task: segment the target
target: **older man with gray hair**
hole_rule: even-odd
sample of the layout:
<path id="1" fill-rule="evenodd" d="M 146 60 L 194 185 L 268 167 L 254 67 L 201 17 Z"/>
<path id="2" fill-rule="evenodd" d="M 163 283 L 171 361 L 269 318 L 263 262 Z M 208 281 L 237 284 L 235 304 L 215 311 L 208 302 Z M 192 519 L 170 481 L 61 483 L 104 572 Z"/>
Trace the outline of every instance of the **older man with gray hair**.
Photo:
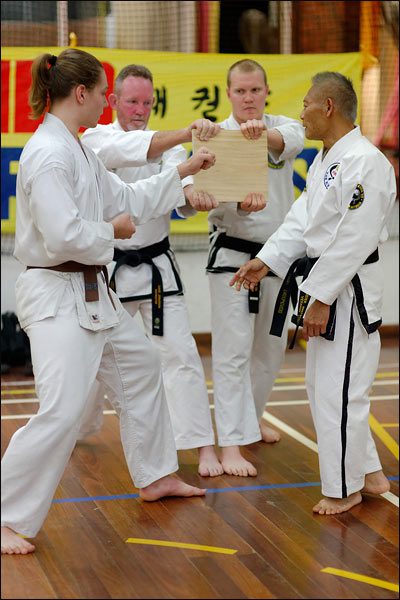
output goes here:
<path id="1" fill-rule="evenodd" d="M 256 257 L 241 267 L 230 282 L 232 286 L 252 289 L 271 270 L 284 279 L 277 304 L 270 334 L 279 336 L 283 316 L 288 309 L 289 297 L 296 288 L 296 275 L 303 275 L 297 306 L 297 314 L 292 319 L 298 329 L 302 325 L 304 337 L 307 341 L 306 386 L 317 435 L 323 498 L 312 509 L 318 514 L 337 514 L 348 510 L 362 501 L 362 492 L 380 494 L 389 490 L 390 485 L 383 472 L 369 426 L 369 392 L 379 363 L 381 313 L 383 285 L 383 273 L 379 258 L 379 247 L 388 237 L 386 224 L 396 196 L 396 188 L 393 168 L 383 154 L 361 134 L 360 128 L 354 125 L 357 111 L 357 98 L 351 81 L 338 72 L 322 72 L 313 77 L 312 86 L 304 99 L 304 107 L 301 115 L 307 139 L 323 140 L 323 146 L 308 172 L 306 189 L 293 206 L 282 225 L 263 247 Z"/>

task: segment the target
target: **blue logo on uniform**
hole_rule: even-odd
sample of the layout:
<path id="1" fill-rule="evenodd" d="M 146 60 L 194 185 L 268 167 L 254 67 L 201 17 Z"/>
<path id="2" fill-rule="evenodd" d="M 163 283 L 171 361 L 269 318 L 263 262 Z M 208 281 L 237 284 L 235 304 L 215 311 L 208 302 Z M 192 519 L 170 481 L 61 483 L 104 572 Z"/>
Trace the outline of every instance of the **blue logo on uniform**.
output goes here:
<path id="1" fill-rule="evenodd" d="M 330 165 L 325 173 L 324 178 L 324 184 L 327 190 L 329 188 L 336 176 L 338 172 L 340 165 L 340 163 L 332 163 L 334 164 Z"/>

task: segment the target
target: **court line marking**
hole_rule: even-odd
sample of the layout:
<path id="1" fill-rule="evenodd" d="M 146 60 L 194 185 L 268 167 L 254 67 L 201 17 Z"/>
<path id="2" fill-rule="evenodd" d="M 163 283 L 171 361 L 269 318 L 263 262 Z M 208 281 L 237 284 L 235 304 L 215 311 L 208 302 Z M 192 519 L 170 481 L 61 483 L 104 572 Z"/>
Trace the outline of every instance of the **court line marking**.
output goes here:
<path id="1" fill-rule="evenodd" d="M 386 431 L 375 417 L 370 413 L 369 418 L 369 424 L 372 430 L 378 438 L 382 441 L 398 461 L 399 459 L 399 446 L 390 434 Z"/>
<path id="2" fill-rule="evenodd" d="M 206 494 L 217 493 L 243 492 L 252 491 L 260 491 L 272 489 L 284 489 L 310 487 L 320 487 L 322 483 L 318 481 L 316 482 L 282 483 L 246 486 L 219 488 L 206 488 Z M 129 494 L 124 494 L 80 497 L 52 499 L 52 503 L 56 504 L 78 502 L 118 500 L 133 499 L 139 498 L 139 493 L 131 493 Z M 388 479 L 394 481 L 399 481 L 399 476 L 395 476 L 389 476 Z"/>
<path id="3" fill-rule="evenodd" d="M 270 414 L 265 411 L 263 414 L 263 418 L 271 423 L 301 443 L 315 452 L 318 453 L 318 449 L 317 444 L 273 415 Z M 381 496 L 399 508 L 399 498 L 394 494 L 390 492 L 386 492 L 388 493 L 381 494 Z"/>
<path id="4" fill-rule="evenodd" d="M 34 393 L 37 391 L 34 389 L 27 389 L 21 390 L 5 389 L 1 391 L 1 396 L 4 397 L 11 395 L 12 396 L 17 396 L 28 393 Z M 282 385 L 278 386 L 273 386 L 272 391 L 276 392 L 281 391 L 300 391 L 306 389 L 305 385 L 289 385 L 287 386 Z M 381 381 L 374 381 L 371 387 L 381 386 L 385 386 L 389 385 L 398 384 L 398 380 L 385 380 Z M 209 395 L 214 393 L 214 389 L 212 387 L 207 389 Z M 33 401 L 38 401 L 37 397 L 33 396 L 32 398 L 27 398 Z M 399 397 L 396 394 L 395 398 Z"/>
<path id="5" fill-rule="evenodd" d="M 9 394 L 16 395 L 20 395 L 28 393 L 36 393 L 36 388 L 24 389 L 12 389 L 11 383 L 5 384 L 9 387 L 7 389 L 4 384 L 3 382 L 1 388 L 1 396 Z M 394 380 L 387 380 L 384 384 L 380 382 L 376 382 L 376 380 L 384 379 L 387 377 L 399 377 L 399 372 L 392 371 L 394 372 L 386 372 L 376 373 L 375 380 L 373 385 L 389 385 L 398 383 L 398 379 Z M 275 381 L 275 383 L 305 383 L 305 376 L 302 377 L 288 377 L 280 378 L 278 377 Z M 207 386 L 211 387 L 214 382 L 207 380 Z M 273 390 L 274 389 L 283 389 L 282 386 L 274 386 Z M 294 386 L 290 386 L 290 389 L 294 389 Z"/>
<path id="6" fill-rule="evenodd" d="M 237 553 L 237 550 L 232 549 L 213 546 L 209 546 L 190 543 L 176 542 L 167 541 L 161 540 L 150 539 L 134 538 L 128 538 L 124 543 L 141 544 L 163 546 L 169 547 L 191 549 L 216 553 L 228 554 L 231 555 Z"/>
<path id="7" fill-rule="evenodd" d="M 399 423 L 381 423 L 381 426 L 385 428 L 394 428 L 399 427 Z"/>
<path id="8" fill-rule="evenodd" d="M 8 381 L 3 379 L 1 383 L 1 388 L 13 386 L 17 387 L 22 386 L 32 385 L 35 379 L 31 378 L 24 380 L 12 380 Z M 304 373 L 306 368 L 284 368 L 280 370 L 280 374 L 289 373 Z M 392 369 L 398 367 L 398 363 L 382 363 L 379 368 L 382 369 Z M 211 380 L 207 380 L 207 385 L 212 385 L 213 382 Z M 378 373 L 384 373 L 384 371 L 378 371 Z M 395 372 L 398 374 L 398 371 Z"/>
<path id="9" fill-rule="evenodd" d="M 303 400 L 272 401 L 268 403 L 267 407 L 281 407 L 297 405 L 309 405 L 308 399 L 301 399 Z M 27 398 L 25 399 L 9 399 L 0 401 L 2 405 L 27 404 L 38 403 L 38 398 Z M 30 414 L 2 415 L 1 420 L 10 420 L 14 419 L 18 420 L 32 418 L 36 413 Z M 369 401 L 382 401 L 397 400 L 399 395 L 379 395 L 377 396 L 371 396 Z M 117 415 L 116 411 L 112 409 L 106 409 L 102 411 L 104 415 Z M 214 409 L 215 405 L 210 403 L 210 409 Z"/>
<path id="10" fill-rule="evenodd" d="M 272 401 L 268 403 L 267 407 L 281 407 L 297 405 L 309 405 L 309 401 L 305 398 L 304 400 Z M 2 400 L 0 404 L 8 405 L 38 403 L 38 398 L 26 399 L 13 400 L 13 399 Z M 30 414 L 2 415 L 0 420 L 19 420 L 32 418 L 36 413 Z M 379 395 L 377 396 L 371 396 L 370 401 L 382 401 L 397 400 L 399 395 Z M 102 411 L 104 415 L 117 415 L 116 411 L 112 409 L 106 409 Z M 214 410 L 215 406 L 214 404 L 210 404 L 210 409 Z"/>
<path id="11" fill-rule="evenodd" d="M 355 573 L 334 568 L 330 567 L 325 568 L 321 569 L 321 572 L 339 576 L 340 577 L 351 579 L 393 591 L 399 591 L 399 584 L 392 583 L 379 579 Z"/>

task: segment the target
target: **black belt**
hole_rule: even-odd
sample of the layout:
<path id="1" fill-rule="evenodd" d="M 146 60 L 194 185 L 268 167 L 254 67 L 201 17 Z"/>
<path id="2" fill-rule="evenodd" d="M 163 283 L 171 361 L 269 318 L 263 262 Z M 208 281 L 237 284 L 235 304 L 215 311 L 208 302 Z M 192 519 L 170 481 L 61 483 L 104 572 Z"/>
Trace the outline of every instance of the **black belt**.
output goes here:
<path id="1" fill-rule="evenodd" d="M 121 250 L 117 248 L 114 249 L 114 260 L 116 263 L 110 281 L 110 287 L 116 292 L 115 276 L 118 270 L 121 266 L 126 265 L 136 267 L 143 263 L 151 265 L 152 269 L 152 334 L 158 336 L 163 336 L 163 302 L 164 298 L 163 285 L 161 274 L 159 270 L 152 259 L 166 253 L 170 247 L 168 236 L 161 241 L 155 244 L 135 250 Z"/>
<path id="2" fill-rule="evenodd" d="M 273 318 L 269 334 L 281 337 L 289 306 L 290 298 L 294 306 L 298 305 L 297 315 L 293 315 L 292 321 L 296 326 L 295 332 L 288 349 L 293 349 L 299 327 L 303 326 L 303 318 L 311 297 L 301 290 L 297 303 L 298 285 L 295 277 L 302 276 L 302 282 L 306 279 L 319 257 L 314 258 L 310 258 L 306 256 L 296 260 L 289 269 L 284 279 L 278 294 L 274 310 Z M 369 325 L 364 305 L 360 280 L 357 274 L 351 279 L 355 292 L 357 306 L 364 326 L 369 333 L 375 331 L 381 323 L 380 321 Z M 330 307 L 330 312 L 325 334 L 320 335 L 331 342 L 334 338 L 336 319 L 336 309 L 337 301 L 335 300 Z M 363 264 L 370 264 L 378 261 L 379 257 L 378 248 L 370 255 L 369 255 Z"/>
<path id="3" fill-rule="evenodd" d="M 250 259 L 253 259 L 260 251 L 264 244 L 230 236 L 223 232 L 218 235 L 215 241 L 210 252 L 208 263 L 206 269 L 207 271 L 212 273 L 231 272 L 235 273 L 240 266 L 234 267 L 229 266 L 215 267 L 214 266 L 218 250 L 221 248 L 226 248 L 245 253 L 250 255 Z M 249 290 L 248 300 L 249 310 L 250 313 L 259 313 L 259 294 L 260 288 L 258 284 L 254 290 Z M 269 272 L 268 276 L 277 276 L 273 273 Z"/>

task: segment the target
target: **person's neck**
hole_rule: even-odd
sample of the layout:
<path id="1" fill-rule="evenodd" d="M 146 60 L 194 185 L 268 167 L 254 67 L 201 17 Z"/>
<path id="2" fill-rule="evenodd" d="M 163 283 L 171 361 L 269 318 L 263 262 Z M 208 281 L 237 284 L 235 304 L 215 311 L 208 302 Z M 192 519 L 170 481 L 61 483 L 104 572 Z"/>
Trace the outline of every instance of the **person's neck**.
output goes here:
<path id="1" fill-rule="evenodd" d="M 322 138 L 323 146 L 323 157 L 325 157 L 326 153 L 332 148 L 337 141 L 346 135 L 355 128 L 355 125 L 348 122 L 341 122 L 330 128 L 326 135 Z"/>
<path id="2" fill-rule="evenodd" d="M 79 137 L 78 134 L 80 126 L 76 117 L 72 111 L 67 108 L 69 107 L 61 106 L 53 106 L 49 112 L 61 120 L 73 136 L 79 141 Z"/>

